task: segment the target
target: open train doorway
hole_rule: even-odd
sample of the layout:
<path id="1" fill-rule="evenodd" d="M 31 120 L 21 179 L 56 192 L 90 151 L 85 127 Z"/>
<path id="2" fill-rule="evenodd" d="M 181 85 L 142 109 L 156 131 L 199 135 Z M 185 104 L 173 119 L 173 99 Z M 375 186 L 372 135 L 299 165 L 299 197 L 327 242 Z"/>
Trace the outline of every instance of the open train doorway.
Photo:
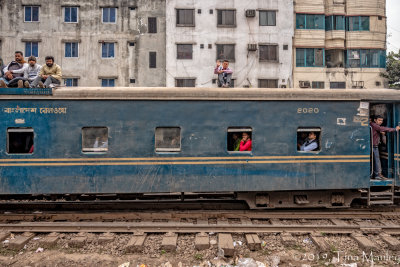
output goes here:
<path id="1" fill-rule="evenodd" d="M 371 126 L 371 177 L 376 178 L 378 172 L 384 177 L 391 179 L 394 179 L 396 176 L 394 157 L 396 148 L 396 140 L 398 137 L 398 132 L 386 132 L 382 131 L 374 134 L 374 130 Z M 391 128 L 397 127 L 397 123 L 395 123 L 393 105 L 384 103 L 371 103 L 370 108 L 370 121 L 376 123 L 379 119 L 384 121 L 380 126 Z M 379 158 L 374 157 L 373 151 L 379 154 Z"/>
<path id="2" fill-rule="evenodd" d="M 394 172 L 395 178 L 395 185 L 397 188 L 400 184 L 400 132 L 397 132 L 397 133 L 394 139 L 394 156 L 393 158 L 395 174 Z M 393 123 L 393 127 L 400 126 L 400 103 L 398 102 L 393 104 L 393 117 L 394 119 Z"/>

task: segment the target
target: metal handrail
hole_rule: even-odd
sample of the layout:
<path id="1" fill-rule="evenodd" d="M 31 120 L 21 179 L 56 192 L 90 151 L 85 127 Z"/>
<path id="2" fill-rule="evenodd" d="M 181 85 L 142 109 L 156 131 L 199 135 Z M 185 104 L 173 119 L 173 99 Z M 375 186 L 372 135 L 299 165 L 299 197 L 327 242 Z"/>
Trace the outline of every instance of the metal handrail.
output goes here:
<path id="1" fill-rule="evenodd" d="M 369 126 L 370 128 L 370 137 L 371 153 L 371 168 L 370 177 L 374 176 L 373 175 L 374 163 L 373 146 L 373 130 L 371 126 Z"/>
<path id="2" fill-rule="evenodd" d="M 396 131 L 397 141 L 396 153 L 394 156 L 396 163 L 396 168 L 398 178 L 400 176 L 400 172 L 399 168 L 400 164 L 399 159 L 399 133 L 400 132 Z M 397 158 L 396 160 L 396 155 L 397 153 Z M 400 123 L 398 123 L 399 125 L 400 127 Z"/>

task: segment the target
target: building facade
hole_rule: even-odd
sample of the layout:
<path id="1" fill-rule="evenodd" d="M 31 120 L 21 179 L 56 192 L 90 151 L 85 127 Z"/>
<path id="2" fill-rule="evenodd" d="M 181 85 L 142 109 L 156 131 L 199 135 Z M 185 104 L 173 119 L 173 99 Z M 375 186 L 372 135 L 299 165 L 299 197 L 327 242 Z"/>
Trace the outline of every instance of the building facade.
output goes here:
<path id="1" fill-rule="evenodd" d="M 294 87 L 307 88 L 383 88 L 387 86 L 386 81 L 380 74 L 386 67 L 386 19 L 385 12 L 386 4 L 384 0 L 295 0 L 295 35 L 293 49 L 293 55 L 294 69 L 293 73 Z"/>
<path id="2" fill-rule="evenodd" d="M 54 1 L 48 0 L 2 0 L 0 4 L 0 55 L 6 64 L 14 58 L 14 51 L 21 50 L 26 58 L 31 55 L 37 56 L 39 64 L 44 64 L 44 56 L 51 55 L 55 57 L 55 62 L 62 67 L 65 85 L 82 86 L 165 86 L 165 0 L 124 0 L 120 1 L 106 0 L 89 1 L 69 0 Z"/>
<path id="3" fill-rule="evenodd" d="M 216 60 L 229 60 L 231 69 L 233 69 L 233 87 L 292 87 L 292 43 L 294 31 L 293 20 L 293 0 L 254 0 L 250 1 L 232 0 L 219 1 L 209 0 L 166 0 L 166 86 L 171 87 L 176 86 L 215 87 L 217 75 L 214 74 Z"/>
<path id="4" fill-rule="evenodd" d="M 39 64 L 44 64 L 45 55 L 52 55 L 63 70 L 64 81 L 67 86 L 105 86 L 182 87 L 216 87 L 217 76 L 214 72 L 216 60 L 229 60 L 233 75 L 233 87 L 258 87 L 333 88 L 387 88 L 386 79 L 380 76 L 386 66 L 386 0 L 253 0 L 249 1 L 231 0 L 220 1 L 206 0 L 98 0 L 94 1 L 62 0 L 58 1 L 42 0 L 0 0 L 0 56 L 6 64 L 14 58 L 14 51 L 22 50 L 26 59 L 29 55 L 37 55 Z"/>

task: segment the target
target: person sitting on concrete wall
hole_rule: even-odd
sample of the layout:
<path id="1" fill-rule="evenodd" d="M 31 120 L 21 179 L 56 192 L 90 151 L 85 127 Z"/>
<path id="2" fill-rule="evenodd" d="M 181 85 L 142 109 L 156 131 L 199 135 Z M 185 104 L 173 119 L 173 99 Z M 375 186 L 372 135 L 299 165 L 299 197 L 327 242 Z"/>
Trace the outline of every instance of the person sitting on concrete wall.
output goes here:
<path id="1" fill-rule="evenodd" d="M 5 68 L 3 59 L 0 57 L 0 77 L 3 77 L 4 74 L 3 69 Z"/>
<path id="2" fill-rule="evenodd" d="M 60 66 L 54 63 L 54 57 L 52 56 L 46 56 L 45 58 L 45 62 L 46 64 L 41 68 L 38 76 L 33 82 L 31 85 L 32 88 L 38 87 L 42 88 L 46 88 L 50 87 L 50 84 L 61 84 L 62 73 L 61 68 Z"/>
<path id="3" fill-rule="evenodd" d="M 18 70 L 13 70 L 12 73 L 14 74 L 18 74 L 23 73 L 25 81 L 24 82 L 24 87 L 29 88 L 32 86 L 30 84 L 37 78 L 41 68 L 41 65 L 40 65 L 36 63 L 36 59 L 34 56 L 30 56 L 28 59 L 28 66 Z M 21 87 L 23 86 L 19 86 L 17 87 Z"/>
<path id="4" fill-rule="evenodd" d="M 228 60 L 224 60 L 222 66 L 219 60 L 216 61 L 217 65 L 215 69 L 214 70 L 214 74 L 218 74 L 218 87 L 222 87 L 226 88 L 230 87 L 231 80 L 233 71 L 227 66 L 229 66 L 229 62 Z"/>
<path id="5" fill-rule="evenodd" d="M 20 50 L 15 52 L 15 57 L 14 61 L 11 61 L 3 70 L 4 74 L 0 80 L 0 88 L 13 87 L 23 87 L 23 81 L 25 80 L 22 73 L 19 73 L 13 74 L 12 71 L 21 69 L 28 66 L 28 65 L 24 60 L 23 54 Z"/>

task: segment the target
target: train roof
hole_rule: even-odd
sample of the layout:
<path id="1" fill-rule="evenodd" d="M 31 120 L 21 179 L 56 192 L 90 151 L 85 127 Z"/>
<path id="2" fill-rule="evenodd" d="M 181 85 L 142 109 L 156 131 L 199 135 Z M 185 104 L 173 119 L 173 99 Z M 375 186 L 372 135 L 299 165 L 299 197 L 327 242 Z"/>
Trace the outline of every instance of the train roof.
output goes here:
<path id="1" fill-rule="evenodd" d="M 48 90 L 49 94 L 34 94 L 27 89 L 23 89 L 25 93 L 11 94 L 15 88 L 0 88 L 7 89 L 8 94 L 0 90 L 0 99 L 5 100 L 29 99 L 36 100 L 123 100 L 229 100 L 233 101 L 246 100 L 262 101 L 275 100 L 299 100 L 322 101 L 400 101 L 400 90 L 390 89 L 303 89 L 281 88 L 277 89 L 255 88 L 197 88 L 137 87 L 63 87 L 51 90 Z"/>

